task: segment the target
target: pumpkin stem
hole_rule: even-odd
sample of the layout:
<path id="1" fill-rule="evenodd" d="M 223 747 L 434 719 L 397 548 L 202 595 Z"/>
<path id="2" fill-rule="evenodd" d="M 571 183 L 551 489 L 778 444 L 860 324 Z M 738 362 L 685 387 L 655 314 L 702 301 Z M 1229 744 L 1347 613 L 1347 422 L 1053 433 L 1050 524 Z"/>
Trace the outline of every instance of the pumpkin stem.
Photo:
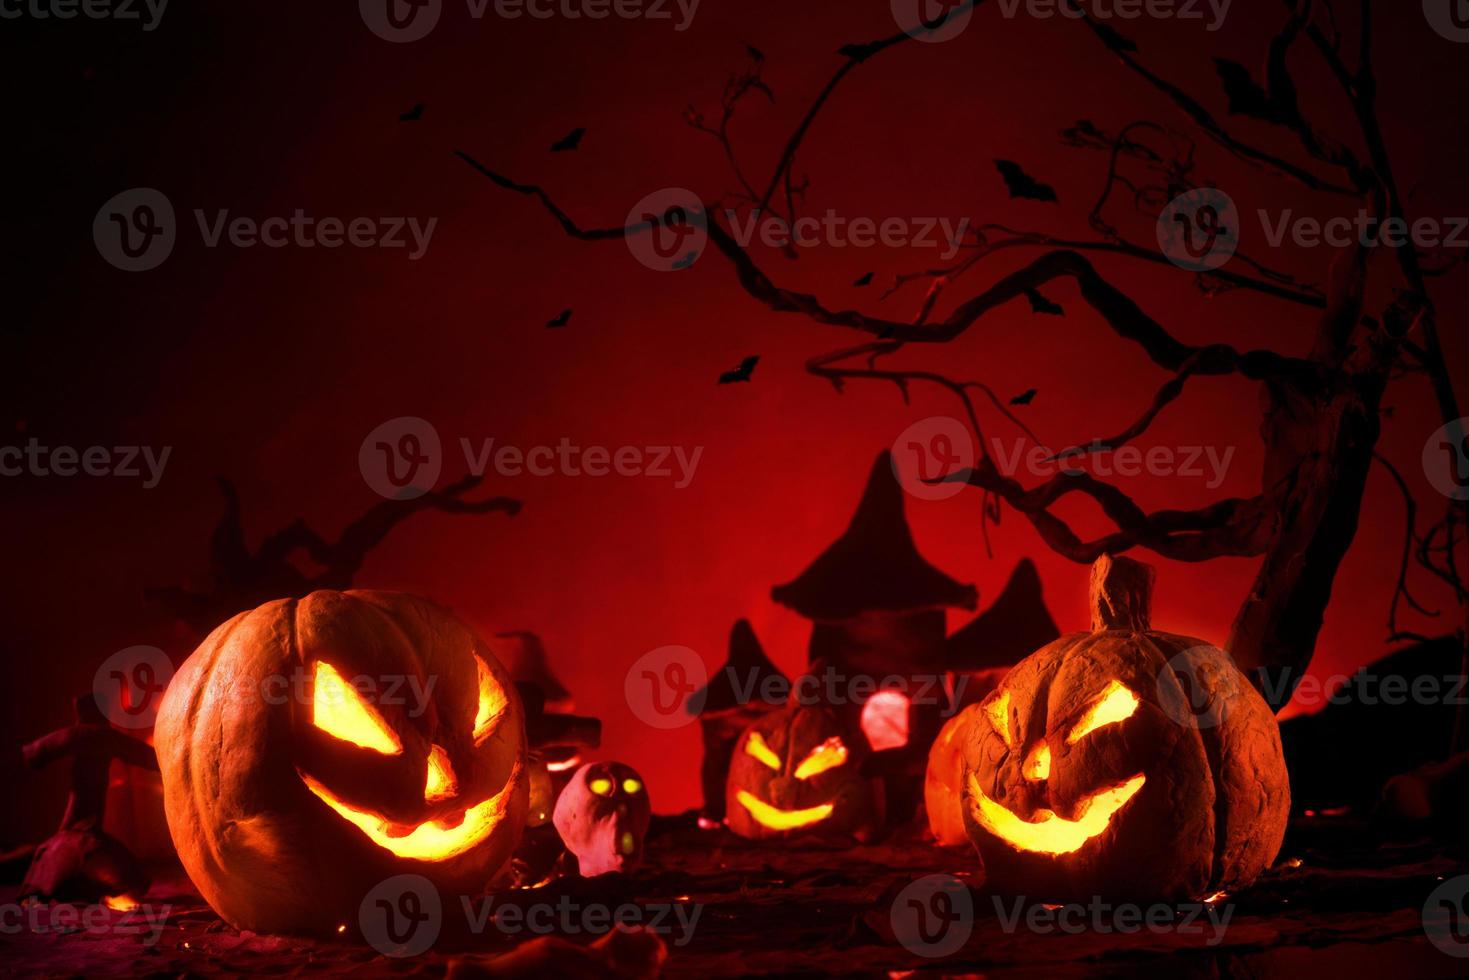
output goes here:
<path id="1" fill-rule="evenodd" d="M 1092 631 L 1121 630 L 1144 633 L 1150 629 L 1150 610 L 1155 571 L 1152 566 L 1126 557 L 1104 554 L 1092 565 L 1089 591 Z"/>

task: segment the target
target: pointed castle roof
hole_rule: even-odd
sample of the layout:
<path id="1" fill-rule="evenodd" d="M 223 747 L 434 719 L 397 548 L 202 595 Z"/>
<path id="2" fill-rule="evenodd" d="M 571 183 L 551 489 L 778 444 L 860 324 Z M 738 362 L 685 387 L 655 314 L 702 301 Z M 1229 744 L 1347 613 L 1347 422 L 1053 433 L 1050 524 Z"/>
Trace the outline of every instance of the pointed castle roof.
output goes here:
<path id="1" fill-rule="evenodd" d="M 913 611 L 951 606 L 974 609 L 978 601 L 975 586 L 960 583 L 928 563 L 917 550 L 906 519 L 903 493 L 889 451 L 881 452 L 872 468 L 862 497 L 846 531 L 795 580 L 772 588 L 772 599 L 813 620 L 836 621 L 851 619 L 866 611 Z"/>

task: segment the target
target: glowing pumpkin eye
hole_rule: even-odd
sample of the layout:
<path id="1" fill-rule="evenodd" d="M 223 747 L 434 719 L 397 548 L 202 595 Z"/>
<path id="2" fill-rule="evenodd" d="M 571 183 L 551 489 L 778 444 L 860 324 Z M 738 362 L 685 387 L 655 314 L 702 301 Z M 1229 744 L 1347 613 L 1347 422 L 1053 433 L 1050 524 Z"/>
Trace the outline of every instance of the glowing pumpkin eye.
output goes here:
<path id="1" fill-rule="evenodd" d="M 1079 721 L 1066 736 L 1066 744 L 1073 744 L 1099 728 L 1120 722 L 1132 716 L 1138 708 L 1139 699 L 1120 682 L 1113 680 L 1108 685 L 1101 697 L 1088 708 Z"/>
<path id="2" fill-rule="evenodd" d="M 429 757 L 424 797 L 427 802 L 437 802 L 454 796 L 458 790 L 458 784 L 446 752 L 442 747 L 434 744 Z"/>
<path id="3" fill-rule="evenodd" d="M 638 780 L 633 778 L 628 778 L 623 781 L 622 786 L 623 792 L 629 795 L 633 795 L 641 791 L 642 787 L 642 783 Z"/>
<path id="4" fill-rule="evenodd" d="M 798 766 L 794 774 L 799 779 L 807 779 L 845 763 L 848 753 L 840 738 L 834 736 L 813 750 Z"/>
<path id="5" fill-rule="evenodd" d="M 315 667 L 312 720 L 316 727 L 336 738 L 383 754 L 400 755 L 404 749 L 398 737 L 378 713 L 333 667 L 319 660 Z"/>
<path id="6" fill-rule="evenodd" d="M 769 747 L 759 732 L 752 732 L 746 741 L 744 749 L 745 753 L 751 756 L 773 770 L 779 771 L 781 767 L 781 760 Z"/>
<path id="7" fill-rule="evenodd" d="M 1051 766 L 1051 753 L 1048 744 L 1041 743 L 1029 756 L 1023 766 L 1022 773 L 1026 779 L 1034 781 L 1042 781 L 1048 779 Z"/>
<path id="8" fill-rule="evenodd" d="M 609 798 L 612 794 L 614 785 L 612 780 L 604 777 L 599 777 L 589 780 L 588 786 L 595 794 Z"/>
<path id="9" fill-rule="evenodd" d="M 1008 748 L 1012 743 L 1009 725 L 1009 714 L 1010 696 L 1008 691 L 1002 691 L 999 696 L 991 700 L 986 704 L 984 709 L 994 729 L 1001 737 Z"/>
<path id="10" fill-rule="evenodd" d="M 473 738 L 477 744 L 485 740 L 494 729 L 509 702 L 503 689 L 480 658 L 475 658 L 478 671 L 478 703 L 473 732 Z"/>

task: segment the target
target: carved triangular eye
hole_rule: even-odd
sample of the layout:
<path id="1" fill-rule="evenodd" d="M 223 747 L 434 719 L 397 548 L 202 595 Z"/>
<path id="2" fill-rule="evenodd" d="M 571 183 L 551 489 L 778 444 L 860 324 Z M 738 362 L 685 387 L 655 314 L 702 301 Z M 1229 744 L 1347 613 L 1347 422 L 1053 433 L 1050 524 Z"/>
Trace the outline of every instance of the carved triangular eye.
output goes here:
<path id="1" fill-rule="evenodd" d="M 397 735 L 371 704 L 329 664 L 317 660 L 314 676 L 312 720 L 316 727 L 336 738 L 384 754 L 402 754 L 402 744 Z"/>
<path id="2" fill-rule="evenodd" d="M 833 736 L 817 747 L 799 764 L 794 774 L 797 779 L 807 779 L 845 763 L 848 756 L 847 749 L 839 737 Z"/>
<path id="3" fill-rule="evenodd" d="M 745 753 L 758 760 L 772 770 L 779 771 L 782 765 L 781 760 L 767 744 L 759 732 L 752 732 L 747 738 L 744 748 Z"/>
<path id="4" fill-rule="evenodd" d="M 1120 722 L 1132 716 L 1140 703 L 1138 697 L 1119 681 L 1113 680 L 1108 685 L 1098 700 L 1091 704 L 1078 722 L 1066 736 L 1066 744 L 1073 744 L 1099 728 Z"/>
<path id="5" fill-rule="evenodd" d="M 495 728 L 508 703 L 506 693 L 480 657 L 475 657 L 478 673 L 478 700 L 473 732 L 474 741 L 478 744 L 484 741 Z"/>

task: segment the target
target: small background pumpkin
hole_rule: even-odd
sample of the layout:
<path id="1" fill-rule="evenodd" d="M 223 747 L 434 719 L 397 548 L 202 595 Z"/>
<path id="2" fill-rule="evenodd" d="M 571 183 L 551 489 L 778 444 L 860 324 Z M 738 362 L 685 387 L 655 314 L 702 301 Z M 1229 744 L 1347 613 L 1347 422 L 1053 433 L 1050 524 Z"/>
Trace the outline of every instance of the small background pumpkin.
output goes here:
<path id="1" fill-rule="evenodd" d="M 528 810 L 524 718 L 515 687 L 479 638 L 448 611 L 423 599 L 396 593 L 318 591 L 300 600 L 278 600 L 237 616 L 214 631 L 178 671 L 163 699 L 155 730 L 169 828 L 182 863 L 205 899 L 230 925 L 261 932 L 334 932 L 341 923 L 355 928 L 360 900 L 373 886 L 393 874 L 422 874 L 444 891 L 478 892 L 503 867 L 520 838 Z M 402 678 L 397 698 L 362 699 L 342 684 L 371 678 L 380 696 Z M 409 681 L 427 696 L 415 699 Z"/>
<path id="2" fill-rule="evenodd" d="M 851 836 L 863 841 L 875 838 L 884 824 L 882 782 L 862 775 L 862 763 L 869 757 L 863 736 L 844 727 L 836 713 L 829 708 L 792 702 L 783 710 L 774 712 L 751 724 L 736 743 L 730 765 L 727 789 L 728 825 L 735 834 L 752 839 L 786 838 L 800 836 Z"/>
<path id="3" fill-rule="evenodd" d="M 1148 621 L 1153 569 L 1136 561 L 1104 555 L 1093 567 L 1091 586 L 1092 631 L 1065 635 L 1019 663 L 980 706 L 986 722 L 972 727 L 964 747 L 964 820 L 969 836 L 981 854 L 990 886 L 1037 900 L 1085 900 L 1093 896 L 1151 901 L 1196 899 L 1249 884 L 1274 859 L 1282 842 L 1289 809 L 1289 789 L 1277 724 L 1265 702 L 1223 652 L 1199 639 L 1152 631 Z"/>

